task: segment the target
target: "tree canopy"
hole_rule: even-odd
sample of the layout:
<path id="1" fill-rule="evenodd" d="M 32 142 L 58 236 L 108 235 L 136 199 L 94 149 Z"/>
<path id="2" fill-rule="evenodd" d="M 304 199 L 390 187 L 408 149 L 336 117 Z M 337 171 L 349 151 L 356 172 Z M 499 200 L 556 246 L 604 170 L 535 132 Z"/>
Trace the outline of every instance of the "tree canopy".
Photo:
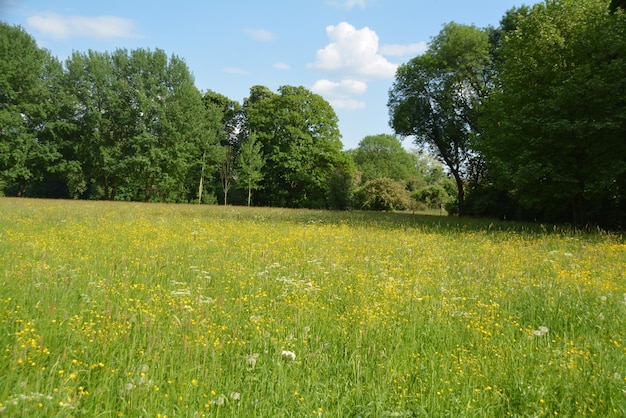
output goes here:
<path id="1" fill-rule="evenodd" d="M 459 204 L 463 204 L 465 184 L 475 158 L 471 145 L 472 137 L 479 134 L 478 120 L 478 106 L 486 96 L 491 62 L 487 31 L 473 26 L 448 23 L 432 41 L 427 51 L 398 68 L 395 81 L 389 93 L 390 124 L 398 135 L 405 137 L 412 137 L 417 145 L 425 146 L 444 162 L 457 183 Z"/>
<path id="2" fill-rule="evenodd" d="M 59 145 L 55 140 L 55 126 L 58 122 L 59 109 L 56 101 L 59 97 L 54 94 L 62 73 L 60 64 L 46 51 L 38 48 L 33 38 L 21 28 L 8 25 L 0 21 L 0 131 L 2 138 L 0 142 L 0 181 L 7 187 L 14 189 L 18 196 L 26 195 L 27 188 L 34 180 L 42 180 L 60 160 Z"/>
<path id="3" fill-rule="evenodd" d="M 396 136 L 385 134 L 367 136 L 361 140 L 358 146 L 351 154 L 355 164 L 361 175 L 361 180 L 364 182 L 378 178 L 389 178 L 398 181 L 405 181 L 418 175 L 414 159 L 403 147 L 401 142 Z"/>
<path id="4" fill-rule="evenodd" d="M 623 13 L 610 15 L 605 2 L 593 1 L 554 0 L 535 5 L 514 31 L 509 33 L 500 51 L 502 57 L 497 66 L 498 88 L 494 89 L 484 107 L 484 117 L 482 121 L 486 134 L 478 143 L 498 188 L 506 190 L 524 207 L 539 218 L 583 224 L 589 221 L 604 222 L 621 212 L 623 217 L 626 198 L 626 20 Z"/>
<path id="5" fill-rule="evenodd" d="M 62 64 L 21 28 L 0 22 L 0 193 L 18 196 L 64 197 L 94 199 L 227 203 L 316 208 L 406 209 L 420 203 L 435 208 L 446 202 L 451 212 L 458 207 L 459 213 L 626 227 L 626 12 L 623 0 L 546 0 L 531 7 L 521 6 L 507 11 L 498 27 L 481 28 L 452 22 L 443 26 L 424 52 L 399 67 L 388 98 L 390 123 L 396 135 L 367 135 L 355 150 L 343 151 L 336 113 L 327 101 L 303 87 L 284 85 L 275 92 L 262 85 L 253 86 L 242 104 L 212 90 L 200 93 L 184 60 L 157 49 L 75 52 Z M 419 149 L 412 154 L 403 150 L 401 138 L 411 138 Z M 426 150 L 445 165 L 445 171 L 423 156 Z M 450 193 L 457 193 L 456 203 L 447 201 Z"/>
<path id="6" fill-rule="evenodd" d="M 265 159 L 264 176 L 258 196 L 260 204 L 274 206 L 322 208 L 328 206 L 328 183 L 335 168 L 345 165 L 345 158 L 341 151 L 342 147 L 337 121 L 337 117 L 333 109 L 322 97 L 311 92 L 303 87 L 283 86 L 278 89 L 278 94 L 260 86 L 253 86 L 250 95 L 244 104 L 245 119 L 249 130 L 256 133 Z"/>

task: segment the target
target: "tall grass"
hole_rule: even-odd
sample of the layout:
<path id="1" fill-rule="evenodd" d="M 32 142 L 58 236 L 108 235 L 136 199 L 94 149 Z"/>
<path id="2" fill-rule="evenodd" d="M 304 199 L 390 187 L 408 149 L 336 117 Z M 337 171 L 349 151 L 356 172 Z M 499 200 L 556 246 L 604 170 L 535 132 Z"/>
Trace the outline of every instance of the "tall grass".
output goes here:
<path id="1" fill-rule="evenodd" d="M 407 214 L 345 213 L 228 207 L 32 200 L 1 198 L 0 209 L 0 416 L 177 417 L 292 417 L 315 416 L 342 417 L 440 416 L 461 417 L 626 415 L 626 246 L 621 235 L 588 233 L 536 226 Z"/>

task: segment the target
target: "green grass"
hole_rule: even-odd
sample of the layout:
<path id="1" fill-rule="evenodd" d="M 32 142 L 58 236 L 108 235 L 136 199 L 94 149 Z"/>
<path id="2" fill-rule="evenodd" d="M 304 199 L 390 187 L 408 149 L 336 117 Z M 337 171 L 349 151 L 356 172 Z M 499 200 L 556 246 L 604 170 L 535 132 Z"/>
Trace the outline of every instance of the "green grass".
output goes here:
<path id="1" fill-rule="evenodd" d="M 622 236 L 600 232 L 588 233 L 551 227 L 400 213 L 337 212 L 208 206 L 33 200 L 0 198 L 0 416 L 93 417 L 192 417 L 197 416 L 232 417 L 382 417 L 625 416 L 626 410 L 626 246 Z"/>

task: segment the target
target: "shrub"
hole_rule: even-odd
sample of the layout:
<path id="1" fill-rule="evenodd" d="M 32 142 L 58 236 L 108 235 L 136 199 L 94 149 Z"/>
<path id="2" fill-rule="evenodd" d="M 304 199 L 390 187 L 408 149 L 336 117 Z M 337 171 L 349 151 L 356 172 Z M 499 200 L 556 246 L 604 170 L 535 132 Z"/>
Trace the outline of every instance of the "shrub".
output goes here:
<path id="1" fill-rule="evenodd" d="M 360 209 L 384 211 L 401 210 L 416 209 L 416 203 L 411 197 L 410 193 L 403 184 L 388 178 L 379 178 L 367 182 L 356 192 L 356 204 Z"/>

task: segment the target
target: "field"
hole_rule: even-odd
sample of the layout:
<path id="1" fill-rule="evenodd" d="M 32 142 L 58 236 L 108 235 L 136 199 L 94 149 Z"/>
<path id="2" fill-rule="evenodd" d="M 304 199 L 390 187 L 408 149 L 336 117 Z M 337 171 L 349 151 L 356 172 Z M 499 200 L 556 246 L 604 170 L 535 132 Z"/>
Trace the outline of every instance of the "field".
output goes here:
<path id="1" fill-rule="evenodd" d="M 0 416 L 15 417 L 385 417 L 626 416 L 626 245 L 622 235 L 599 232 L 582 232 L 560 228 L 409 214 L 313 211 L 206 206 L 36 200 L 0 198 Z"/>

